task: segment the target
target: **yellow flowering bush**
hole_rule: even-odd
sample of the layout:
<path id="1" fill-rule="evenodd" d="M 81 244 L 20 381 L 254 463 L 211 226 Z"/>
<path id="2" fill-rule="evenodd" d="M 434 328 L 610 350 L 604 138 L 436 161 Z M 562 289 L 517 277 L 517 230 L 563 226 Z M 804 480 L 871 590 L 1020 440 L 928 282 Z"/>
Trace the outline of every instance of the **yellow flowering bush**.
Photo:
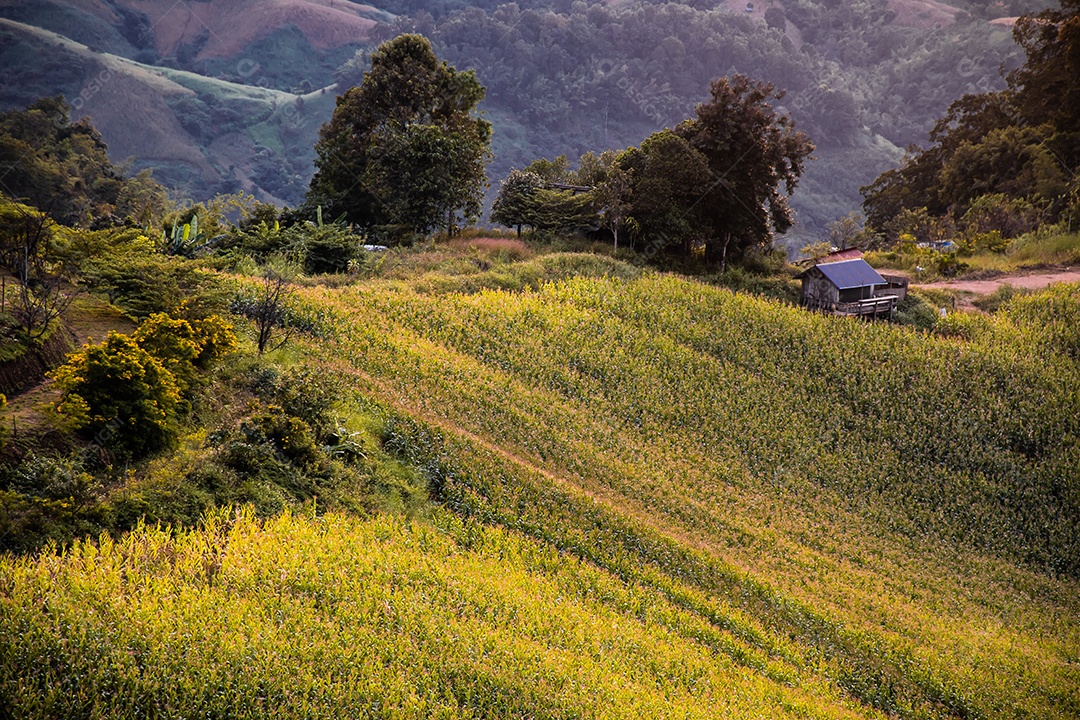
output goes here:
<path id="1" fill-rule="evenodd" d="M 76 430 L 105 450 L 137 456 L 170 444 L 175 436 L 176 415 L 181 402 L 180 388 L 176 379 L 162 361 L 139 345 L 135 338 L 112 331 L 103 343 L 85 346 L 54 372 L 53 376 L 62 396 L 55 409 L 60 416 L 67 419 Z"/>
<path id="2" fill-rule="evenodd" d="M 181 319 L 174 319 L 163 313 L 158 313 L 152 315 L 143 322 L 132 336 L 138 345 L 158 359 L 178 380 L 182 390 L 188 389 L 193 384 L 195 371 L 194 362 L 202 350 L 193 328 L 188 321 Z"/>
<path id="3" fill-rule="evenodd" d="M 147 318 L 131 337 L 112 332 L 106 341 L 98 345 L 89 345 L 72 355 L 68 363 L 57 370 L 54 376 L 63 395 L 55 407 L 60 423 L 80 432 L 106 450 L 116 449 L 131 455 L 141 455 L 169 444 L 175 435 L 174 424 L 184 405 L 183 395 L 198 382 L 197 370 L 238 347 L 232 324 L 217 316 L 190 321 L 156 313 Z"/>
<path id="4" fill-rule="evenodd" d="M 205 368 L 214 360 L 235 351 L 238 346 L 234 325 L 216 314 L 202 319 L 189 320 L 194 335 L 193 339 L 199 344 L 199 351 L 193 363 L 198 367 Z"/>

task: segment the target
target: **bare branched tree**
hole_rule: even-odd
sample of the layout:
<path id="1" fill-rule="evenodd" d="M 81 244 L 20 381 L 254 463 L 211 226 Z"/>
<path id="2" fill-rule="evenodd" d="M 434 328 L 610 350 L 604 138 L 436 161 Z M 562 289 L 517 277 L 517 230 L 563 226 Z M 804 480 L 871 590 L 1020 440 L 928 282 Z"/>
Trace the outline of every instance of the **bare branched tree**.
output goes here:
<path id="1" fill-rule="evenodd" d="M 54 251 L 54 237 L 55 225 L 47 214 L 18 204 L 12 204 L 0 224 L 0 260 L 20 284 L 12 312 L 19 327 L 30 339 L 41 338 L 69 307 L 77 295 L 71 283 L 72 275 L 61 258 Z"/>
<path id="2" fill-rule="evenodd" d="M 257 344 L 258 351 L 261 355 L 269 345 L 275 332 L 280 329 L 283 335 L 273 349 L 281 348 L 291 337 L 293 330 L 289 323 L 288 301 L 291 295 L 291 285 L 286 275 L 273 271 L 267 271 L 263 278 L 253 310 L 253 317 L 258 331 Z"/>
<path id="3" fill-rule="evenodd" d="M 275 267 L 266 268 L 256 288 L 235 298 L 232 303 L 231 310 L 252 320 L 255 325 L 258 354 L 262 354 L 268 349 L 274 350 L 283 347 L 292 336 L 295 329 L 292 319 L 292 276 L 286 265 L 286 269 Z M 279 335 L 274 343 L 275 335 Z"/>

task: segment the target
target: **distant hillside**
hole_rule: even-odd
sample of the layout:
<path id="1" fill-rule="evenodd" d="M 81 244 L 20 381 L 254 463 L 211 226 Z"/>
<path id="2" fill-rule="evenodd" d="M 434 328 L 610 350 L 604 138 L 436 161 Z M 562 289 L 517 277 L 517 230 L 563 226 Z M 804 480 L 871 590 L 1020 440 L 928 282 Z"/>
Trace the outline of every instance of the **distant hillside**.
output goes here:
<path id="1" fill-rule="evenodd" d="M 0 3 L 0 61 L 11 70 L 0 83 L 0 108 L 22 107 L 40 95 L 64 93 L 80 115 L 90 114 L 118 160 L 132 156 L 137 167 L 154 167 L 159 179 L 198 199 L 222 191 L 245 190 L 275 202 L 297 204 L 307 186 L 317 129 L 332 111 L 336 69 L 358 51 L 406 29 L 431 36 L 440 55 L 459 67 L 474 68 L 490 92 L 484 107 L 495 128 L 495 159 L 488 172 L 494 188 L 508 171 L 539 157 L 634 145 L 651 132 L 689 117 L 713 77 L 736 71 L 773 82 L 789 91 L 786 107 L 820 147 L 795 200 L 803 234 L 820 233 L 829 222 L 859 207 L 858 188 L 899 162 L 905 145 L 922 141 L 933 120 L 961 93 L 998 87 L 998 67 L 1016 56 L 1007 27 L 990 23 L 992 10 L 964 3 L 874 1 L 849 4 L 804 1 L 740 3 L 732 0 L 710 9 L 698 4 L 610 4 L 478 3 L 468 6 L 432 0 L 387 0 L 381 8 L 331 0 L 256 2 L 171 3 L 166 0 L 23 2 Z M 1030 1 L 998 6 L 1002 16 L 1027 11 Z M 353 83 L 357 73 L 338 76 Z"/>

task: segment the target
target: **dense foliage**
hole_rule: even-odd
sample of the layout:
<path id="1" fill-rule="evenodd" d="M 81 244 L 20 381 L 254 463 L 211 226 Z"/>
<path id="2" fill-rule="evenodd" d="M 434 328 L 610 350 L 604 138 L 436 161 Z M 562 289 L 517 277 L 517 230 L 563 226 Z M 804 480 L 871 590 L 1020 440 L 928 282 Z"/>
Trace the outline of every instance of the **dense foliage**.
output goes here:
<path id="1" fill-rule="evenodd" d="M 197 370 L 236 348 L 236 339 L 231 325 L 216 316 L 190 322 L 158 314 L 145 320 L 131 337 L 113 332 L 100 344 L 86 346 L 55 372 L 55 382 L 62 395 L 55 408 L 64 423 L 79 431 L 99 448 L 112 447 L 121 454 L 138 457 L 167 446 L 175 440 L 185 398 L 189 401 L 198 379 Z"/>
<path id="2" fill-rule="evenodd" d="M 794 190 L 814 147 L 805 133 L 796 131 L 790 117 L 776 114 L 768 101 L 784 97 L 772 85 L 753 81 L 743 75 L 713 81 L 710 100 L 697 106 L 695 118 L 680 125 L 675 131 L 705 160 L 710 172 L 707 188 L 693 204 L 700 204 L 707 226 L 699 231 L 704 237 L 705 261 L 718 261 L 725 267 L 729 252 L 738 258 L 751 247 L 767 245 L 775 232 L 784 233 L 792 226 L 794 218 L 786 199 Z"/>
<path id="3" fill-rule="evenodd" d="M 520 236 L 523 226 L 542 231 L 559 231 L 568 232 L 595 227 L 599 220 L 596 204 L 590 188 L 583 187 L 584 193 L 551 184 L 536 172 L 528 168 L 524 170 L 513 170 L 501 183 L 499 193 L 492 206 L 491 219 L 495 222 L 515 228 Z M 559 181 L 567 181 L 569 177 L 559 177 Z"/>
<path id="4" fill-rule="evenodd" d="M 455 213 L 461 212 L 465 219 L 475 219 L 480 210 L 491 129 L 490 123 L 471 114 L 485 92 L 472 72 L 459 72 L 437 59 L 428 40 L 420 35 L 403 35 L 380 46 L 371 56 L 371 67 L 360 84 L 340 96 L 332 119 L 321 129 L 314 176 L 306 199 L 309 206 L 326 206 L 361 228 L 386 232 L 395 227 L 423 234 L 440 225 L 451 229 Z"/>
<path id="5" fill-rule="evenodd" d="M 783 98 L 772 85 L 738 75 L 713 81 L 710 100 L 697 106 L 696 117 L 681 122 L 676 129 L 654 133 L 639 147 L 620 152 L 585 153 L 572 172 L 565 157 L 535 161 L 522 171 L 510 171 L 493 205 L 492 220 L 511 226 L 566 230 L 603 226 L 612 236 L 617 249 L 619 230 L 625 226 L 631 230 L 632 244 L 649 258 L 661 252 L 702 260 L 725 268 L 729 256 L 739 260 L 750 250 L 768 248 L 776 233 L 785 233 L 794 223 L 789 201 L 814 147 L 805 133 L 796 131 L 790 117 L 776 113 L 769 101 Z"/>
<path id="6" fill-rule="evenodd" d="M 1013 206 L 991 229 L 1008 235 L 1027 212 L 1047 224 L 1063 219 L 1074 222 L 1080 215 L 1080 190 L 1074 176 L 1080 165 L 1080 143 L 1076 130 L 1080 118 L 1080 34 L 1075 29 L 1080 21 L 1080 4 L 1063 0 L 1058 8 L 1020 17 L 1013 35 L 1026 54 L 1026 63 L 1008 76 L 1008 88 L 996 92 L 966 95 L 952 104 L 930 133 L 931 146 L 910 156 L 902 167 L 885 173 L 863 191 L 866 197 L 864 205 L 870 225 L 895 239 L 904 213 L 924 210 L 930 217 L 960 222 L 977 204 L 996 200 L 998 205 Z"/>

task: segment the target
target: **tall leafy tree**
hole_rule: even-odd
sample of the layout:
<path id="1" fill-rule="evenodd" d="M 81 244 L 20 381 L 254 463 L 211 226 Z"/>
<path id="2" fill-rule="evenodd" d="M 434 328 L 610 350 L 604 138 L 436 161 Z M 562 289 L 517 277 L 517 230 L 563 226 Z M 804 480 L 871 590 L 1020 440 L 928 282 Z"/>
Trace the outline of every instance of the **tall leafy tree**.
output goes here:
<path id="1" fill-rule="evenodd" d="M 736 74 L 713 81 L 709 101 L 698 105 L 695 118 L 681 124 L 675 131 L 706 158 L 712 176 L 701 196 L 709 232 L 705 242 L 705 260 L 725 266 L 730 257 L 739 257 L 747 248 L 768 243 L 775 233 L 785 233 L 795 221 L 786 199 L 794 190 L 814 146 L 806 134 L 796 130 L 790 116 L 778 114 L 768 101 L 784 97 L 771 83 L 760 82 L 743 75 Z"/>
<path id="2" fill-rule="evenodd" d="M 1021 17 L 1014 28 L 1014 38 L 1023 48 L 1027 57 L 1025 64 L 1009 75 L 1009 85 L 1018 95 L 1018 108 L 1028 123 L 1037 125 L 1049 122 L 1059 128 L 1075 129 L 1080 121 L 1080 0 L 1061 0 L 1060 7 Z"/>
<path id="3" fill-rule="evenodd" d="M 56 224 L 44 213 L 32 207 L 11 201 L 0 193 L 0 266 L 9 271 L 16 281 L 13 302 L 9 305 L 11 313 L 24 339 L 36 339 L 42 337 L 62 315 L 74 300 L 71 269 L 63 256 L 62 248 L 64 244 Z"/>
<path id="4" fill-rule="evenodd" d="M 625 224 L 633 207 L 629 199 L 630 191 L 632 187 L 632 172 L 625 169 L 613 162 L 605 178 L 596 185 L 593 191 L 593 196 L 603 225 L 612 233 L 614 250 L 618 251 L 619 231 Z"/>
<path id="5" fill-rule="evenodd" d="M 620 164 L 618 154 L 608 149 L 599 155 L 589 152 L 579 158 L 578 169 L 567 176 L 577 185 L 592 188 L 590 192 L 600 225 L 612 233 L 614 250 L 618 249 L 620 231 L 625 225 L 630 216 L 633 206 L 630 198 L 633 184 L 633 169 Z"/>
<path id="6" fill-rule="evenodd" d="M 364 74 L 362 83 L 339 96 L 333 117 L 321 130 L 317 147 L 316 170 L 307 195 L 308 205 L 332 206 L 334 215 L 344 214 L 347 220 L 369 231 L 382 226 L 401 225 L 425 233 L 445 221 L 450 225 L 457 212 L 471 219 L 479 213 L 485 182 L 484 166 L 489 156 L 490 124 L 472 113 L 485 92 L 472 71 L 460 72 L 437 58 L 427 38 L 408 33 L 380 45 L 371 55 L 371 69 Z"/>
<path id="7" fill-rule="evenodd" d="M 490 219 L 494 222 L 515 228 L 520 236 L 523 226 L 535 226 L 536 216 L 535 195 L 544 185 L 543 179 L 535 172 L 515 169 L 503 180 L 498 194 L 493 203 Z"/>
<path id="8" fill-rule="evenodd" d="M 565 187 L 580 182 L 564 155 L 553 160 L 541 159 L 534 161 L 523 170 L 512 170 L 504 180 L 492 207 L 491 220 L 510 227 L 516 227 L 520 236 L 522 227 L 527 226 L 538 230 L 567 232 L 588 228 L 596 228 L 600 221 L 595 194 L 584 187 Z"/>
<path id="9" fill-rule="evenodd" d="M 653 254 L 662 250 L 666 254 L 692 255 L 708 233 L 703 194 L 712 179 L 707 159 L 684 139 L 670 130 L 664 130 L 653 134 L 643 142 L 640 148 L 633 148 L 620 155 L 620 165 L 629 169 L 633 174 L 631 198 L 634 219 L 648 247 L 654 248 Z"/>

